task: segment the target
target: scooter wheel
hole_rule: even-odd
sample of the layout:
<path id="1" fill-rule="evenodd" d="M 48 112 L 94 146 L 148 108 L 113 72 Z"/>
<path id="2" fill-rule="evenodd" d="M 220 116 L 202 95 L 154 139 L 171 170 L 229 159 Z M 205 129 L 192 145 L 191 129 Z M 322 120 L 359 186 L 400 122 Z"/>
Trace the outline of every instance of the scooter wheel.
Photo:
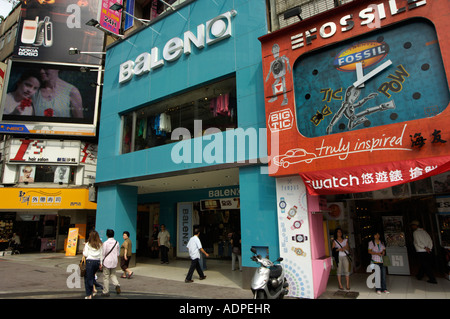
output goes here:
<path id="1" fill-rule="evenodd" d="M 253 300 L 254 299 L 267 299 L 265 294 L 264 291 L 260 290 L 258 290 L 254 292 Z"/>

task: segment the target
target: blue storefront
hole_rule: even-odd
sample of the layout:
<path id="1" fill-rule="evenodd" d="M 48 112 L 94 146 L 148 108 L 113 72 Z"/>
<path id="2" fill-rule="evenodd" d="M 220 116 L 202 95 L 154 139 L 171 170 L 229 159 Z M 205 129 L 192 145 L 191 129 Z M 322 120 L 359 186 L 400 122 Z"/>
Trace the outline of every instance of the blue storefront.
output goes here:
<path id="1" fill-rule="evenodd" d="M 205 205 L 199 211 L 238 211 L 242 243 L 244 277 L 251 276 L 250 246 L 267 247 L 271 257 L 279 256 L 275 181 L 265 171 L 267 153 L 261 47 L 258 38 L 267 33 L 266 0 L 197 0 L 186 2 L 173 12 L 108 47 L 106 57 L 100 125 L 97 174 L 98 198 L 96 228 L 103 238 L 107 228 L 115 229 L 117 240 L 125 230 L 130 232 L 132 241 L 136 243 L 138 224 L 138 206 L 153 203 L 159 203 L 159 224 L 165 224 L 171 233 L 171 245 L 175 247 L 178 256 L 183 256 L 181 236 L 190 236 L 183 233 L 180 215 L 184 203 L 191 203 L 190 209 L 195 213 L 196 205 Z M 222 203 L 218 199 L 229 199 L 223 203 L 224 207 L 211 207 Z"/>

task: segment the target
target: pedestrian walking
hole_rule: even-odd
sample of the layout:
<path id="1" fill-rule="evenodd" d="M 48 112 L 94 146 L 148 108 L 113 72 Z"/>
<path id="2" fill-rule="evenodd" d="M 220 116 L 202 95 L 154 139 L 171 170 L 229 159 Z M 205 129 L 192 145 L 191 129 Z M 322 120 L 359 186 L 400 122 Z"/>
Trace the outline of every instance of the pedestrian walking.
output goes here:
<path id="1" fill-rule="evenodd" d="M 194 231 L 194 236 L 191 237 L 187 245 L 187 246 L 191 260 L 191 264 L 185 280 L 186 283 L 190 283 L 193 282 L 192 277 L 194 270 L 197 270 L 198 275 L 199 273 L 200 280 L 206 279 L 206 276 L 204 274 L 200 265 L 200 251 L 207 257 L 210 255 L 202 248 L 201 242 L 199 238 L 200 233 L 200 229 L 195 228 Z"/>
<path id="2" fill-rule="evenodd" d="M 170 234 L 168 230 L 166 228 L 164 224 L 161 225 L 161 230 L 158 235 L 158 245 L 160 249 L 161 255 L 161 264 L 167 263 L 165 264 L 169 264 L 168 254 L 170 247 Z"/>
<path id="3" fill-rule="evenodd" d="M 109 283 L 110 279 L 115 288 L 116 292 L 119 295 L 121 291 L 119 282 L 116 275 L 116 268 L 118 264 L 118 258 L 120 254 L 120 250 L 118 242 L 114 238 L 114 230 L 109 229 L 105 232 L 108 238 L 103 245 L 103 284 L 104 284 L 102 296 L 109 297 Z"/>
<path id="4" fill-rule="evenodd" d="M 98 270 L 101 269 L 102 261 L 102 243 L 99 236 L 98 232 L 92 231 L 89 235 L 88 241 L 87 241 L 83 250 L 83 256 L 86 261 L 86 273 L 84 278 L 85 280 L 85 289 L 86 295 L 85 299 L 92 299 L 94 290 L 95 275 Z"/>
<path id="5" fill-rule="evenodd" d="M 128 231 L 124 231 L 123 233 L 123 237 L 124 241 L 121 246 L 120 249 L 120 266 L 123 271 L 123 276 L 122 274 L 121 278 L 126 278 L 131 279 L 133 272 L 127 267 L 129 267 L 129 263 L 132 255 L 132 243 L 129 237 L 130 235 Z"/>
<path id="6" fill-rule="evenodd" d="M 425 274 L 426 274 L 429 279 L 427 282 L 429 283 L 438 284 L 433 274 L 432 265 L 432 256 L 433 242 L 430 236 L 424 229 L 419 227 L 420 223 L 416 220 L 415 220 L 410 223 L 411 230 L 413 230 L 414 246 L 418 257 L 420 262 L 420 268 L 418 273 L 415 277 L 419 280 L 421 280 Z"/>

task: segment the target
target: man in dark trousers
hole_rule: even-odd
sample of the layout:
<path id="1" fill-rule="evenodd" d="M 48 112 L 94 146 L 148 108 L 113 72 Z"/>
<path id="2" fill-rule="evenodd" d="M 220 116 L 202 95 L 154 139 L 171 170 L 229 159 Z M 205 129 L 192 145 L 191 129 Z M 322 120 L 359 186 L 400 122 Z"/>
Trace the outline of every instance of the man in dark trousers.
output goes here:
<path id="1" fill-rule="evenodd" d="M 193 282 L 192 277 L 194 270 L 197 270 L 201 280 L 205 279 L 206 277 L 203 272 L 200 265 L 200 251 L 207 257 L 210 255 L 202 248 L 201 242 L 199 238 L 200 233 L 200 229 L 196 228 L 194 231 L 194 236 L 191 237 L 187 245 L 187 246 L 191 260 L 191 264 L 185 280 L 186 283 L 190 283 Z"/>
<path id="2" fill-rule="evenodd" d="M 414 244 L 421 266 L 418 273 L 416 277 L 419 280 L 421 280 L 425 273 L 430 279 L 426 282 L 436 284 L 437 282 L 433 274 L 432 267 L 432 257 L 431 252 L 433 247 L 433 243 L 431 238 L 427 232 L 422 228 L 419 227 L 419 223 L 416 219 L 410 223 L 410 225 L 413 231 Z"/>

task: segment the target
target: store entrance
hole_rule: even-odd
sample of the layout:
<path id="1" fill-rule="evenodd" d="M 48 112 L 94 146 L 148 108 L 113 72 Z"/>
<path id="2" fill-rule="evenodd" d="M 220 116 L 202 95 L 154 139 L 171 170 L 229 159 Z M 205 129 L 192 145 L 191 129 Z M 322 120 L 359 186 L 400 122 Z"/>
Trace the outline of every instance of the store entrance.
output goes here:
<path id="1" fill-rule="evenodd" d="M 194 212 L 198 212 L 195 220 L 193 226 L 198 227 L 201 231 L 200 239 L 205 250 L 210 256 L 210 258 L 223 259 L 231 259 L 232 255 L 232 246 L 231 241 L 233 234 L 237 234 L 238 238 L 240 235 L 240 209 L 220 210 L 215 210 L 201 209 L 200 203 L 196 203 L 194 203 Z"/>
<path id="2" fill-rule="evenodd" d="M 387 254 L 395 256 L 394 262 L 399 264 L 399 267 L 389 269 L 389 274 L 410 275 L 417 275 L 420 265 L 415 250 L 413 242 L 413 233 L 410 226 L 411 221 L 418 220 L 421 226 L 429 233 L 433 240 L 434 247 L 433 252 L 433 266 L 436 277 L 440 273 L 444 273 L 445 269 L 445 261 L 446 251 L 440 244 L 440 240 L 438 235 L 439 229 L 436 218 L 436 200 L 435 196 L 418 196 L 417 197 L 375 200 L 355 200 L 349 203 L 351 208 L 354 212 L 353 224 L 355 243 L 355 271 L 360 272 L 366 272 L 367 265 L 369 265 L 371 257 L 368 253 L 368 244 L 372 237 L 374 231 L 380 231 L 387 245 Z"/>

